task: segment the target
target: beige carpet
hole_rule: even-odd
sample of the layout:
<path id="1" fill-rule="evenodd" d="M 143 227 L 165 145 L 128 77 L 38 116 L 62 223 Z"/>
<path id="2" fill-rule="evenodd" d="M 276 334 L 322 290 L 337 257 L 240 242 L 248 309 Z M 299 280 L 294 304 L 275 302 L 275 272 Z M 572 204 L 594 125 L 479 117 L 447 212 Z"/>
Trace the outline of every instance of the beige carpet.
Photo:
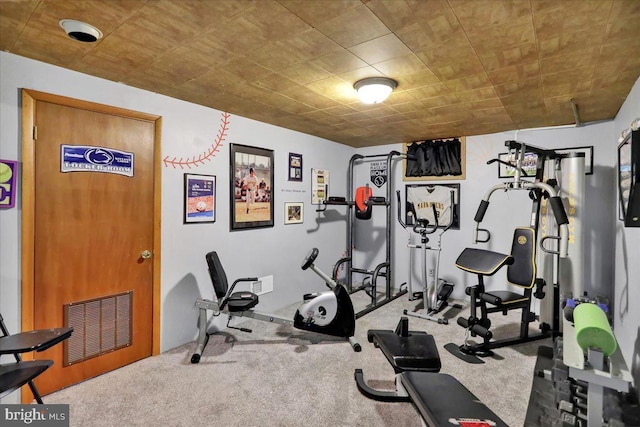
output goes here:
<path id="1" fill-rule="evenodd" d="M 254 329 L 253 333 L 230 330 L 212 336 L 199 364 L 190 365 L 190 358 L 196 344 L 192 342 L 44 397 L 45 403 L 69 403 L 71 426 L 298 426 L 371 426 L 416 427 L 421 425 L 417 412 L 410 403 L 383 403 L 368 399 L 360 394 L 353 378 L 355 368 L 362 368 L 370 386 L 393 389 L 394 373 L 382 353 L 366 340 L 367 329 L 394 329 L 404 309 L 413 310 L 419 302 L 409 302 L 406 295 L 357 320 L 357 335 L 363 347 L 362 353 L 355 353 L 347 342 L 282 326 L 250 320 L 242 325 Z M 462 343 L 465 331 L 456 324 L 454 316 L 449 326 L 409 317 L 411 330 L 424 330 L 434 335 L 442 361 L 442 372 L 451 374 L 466 386 L 510 426 L 522 426 L 525 418 L 538 345 L 550 343 L 546 340 L 496 350 L 496 355 L 480 365 L 466 364 L 453 356 L 442 347 L 449 342 Z M 516 335 L 519 311 L 507 316 L 493 315 L 494 336 Z M 352 296 L 356 305 L 365 300 L 366 294 L 360 292 Z M 296 309 L 292 307 L 288 309 L 290 316 Z"/>

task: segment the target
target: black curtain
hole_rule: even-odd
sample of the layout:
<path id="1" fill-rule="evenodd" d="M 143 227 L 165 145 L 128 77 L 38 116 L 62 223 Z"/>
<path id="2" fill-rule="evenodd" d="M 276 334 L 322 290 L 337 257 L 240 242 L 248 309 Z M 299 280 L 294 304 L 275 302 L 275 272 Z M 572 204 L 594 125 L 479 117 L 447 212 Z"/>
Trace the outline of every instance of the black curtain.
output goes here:
<path id="1" fill-rule="evenodd" d="M 417 142 L 413 142 L 407 149 L 407 157 L 405 176 L 408 177 L 462 175 L 461 143 L 460 139 L 455 138 L 448 140 L 429 140 Z"/>

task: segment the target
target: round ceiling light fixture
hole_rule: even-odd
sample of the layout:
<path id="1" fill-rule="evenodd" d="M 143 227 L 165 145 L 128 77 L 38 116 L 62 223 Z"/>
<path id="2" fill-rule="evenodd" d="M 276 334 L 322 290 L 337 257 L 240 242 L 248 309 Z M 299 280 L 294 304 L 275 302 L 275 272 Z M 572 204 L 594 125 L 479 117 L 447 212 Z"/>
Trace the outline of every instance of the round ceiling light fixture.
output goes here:
<path id="1" fill-rule="evenodd" d="M 361 101 L 366 104 L 374 104 L 383 102 L 399 84 L 395 80 L 385 77 L 370 77 L 372 78 L 367 78 L 357 81 L 354 85 L 355 90 L 356 90 Z"/>
<path id="2" fill-rule="evenodd" d="M 76 20 L 64 19 L 59 22 L 60 26 L 64 29 L 67 35 L 72 39 L 83 42 L 94 42 L 103 37 L 102 32 L 92 25 Z"/>

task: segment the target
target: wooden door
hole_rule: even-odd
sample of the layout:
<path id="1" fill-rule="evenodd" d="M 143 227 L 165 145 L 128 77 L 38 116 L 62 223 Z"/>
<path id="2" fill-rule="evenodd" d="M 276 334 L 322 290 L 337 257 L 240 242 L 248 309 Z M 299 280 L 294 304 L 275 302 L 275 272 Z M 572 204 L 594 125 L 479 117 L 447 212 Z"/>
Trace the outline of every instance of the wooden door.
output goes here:
<path id="1" fill-rule="evenodd" d="M 73 336 L 64 343 L 44 352 L 34 354 L 34 358 L 54 360 L 53 366 L 36 380 L 37 387 L 43 395 L 120 367 L 151 355 L 154 347 L 154 322 L 157 318 L 157 304 L 154 292 L 154 265 L 158 252 L 155 247 L 157 242 L 154 163 L 157 140 L 156 121 L 131 117 L 119 110 L 86 105 L 74 106 L 56 99 L 39 99 L 34 103 L 33 190 L 33 329 L 74 326 Z"/>

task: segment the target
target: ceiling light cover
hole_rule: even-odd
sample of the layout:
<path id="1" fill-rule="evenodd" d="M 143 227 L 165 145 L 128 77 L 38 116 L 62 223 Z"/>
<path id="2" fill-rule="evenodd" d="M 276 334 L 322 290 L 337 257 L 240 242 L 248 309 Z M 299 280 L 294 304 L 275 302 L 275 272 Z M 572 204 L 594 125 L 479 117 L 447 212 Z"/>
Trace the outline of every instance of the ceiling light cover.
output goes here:
<path id="1" fill-rule="evenodd" d="M 66 19 L 59 22 L 60 25 L 65 31 L 70 38 L 83 42 L 94 42 L 103 37 L 102 32 L 95 27 L 89 24 L 79 21 Z"/>
<path id="2" fill-rule="evenodd" d="M 392 79 L 384 77 L 374 77 L 372 78 L 366 78 L 359 81 L 354 84 L 354 87 L 361 101 L 366 104 L 374 104 L 383 102 L 397 86 L 397 82 Z"/>

